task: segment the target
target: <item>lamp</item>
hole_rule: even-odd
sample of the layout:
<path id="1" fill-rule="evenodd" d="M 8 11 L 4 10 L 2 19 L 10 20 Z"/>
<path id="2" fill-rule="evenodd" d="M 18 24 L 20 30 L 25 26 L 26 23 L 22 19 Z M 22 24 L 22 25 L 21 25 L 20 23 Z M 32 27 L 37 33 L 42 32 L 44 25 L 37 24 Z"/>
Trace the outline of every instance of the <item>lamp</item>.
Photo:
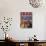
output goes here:
<path id="1" fill-rule="evenodd" d="M 32 5 L 32 7 L 37 8 L 43 4 L 43 0 L 29 0 L 30 5 Z"/>

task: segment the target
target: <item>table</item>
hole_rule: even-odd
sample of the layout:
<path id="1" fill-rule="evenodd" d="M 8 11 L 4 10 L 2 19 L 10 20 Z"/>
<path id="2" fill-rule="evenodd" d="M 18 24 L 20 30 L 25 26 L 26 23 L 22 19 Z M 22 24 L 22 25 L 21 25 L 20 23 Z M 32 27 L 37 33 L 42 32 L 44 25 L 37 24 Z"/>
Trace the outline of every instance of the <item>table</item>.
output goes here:
<path id="1" fill-rule="evenodd" d="M 16 45 L 17 46 L 21 46 L 21 45 L 24 46 L 40 46 L 41 45 L 42 46 L 42 43 L 44 45 L 45 43 L 45 46 L 46 46 L 46 40 L 43 40 L 35 41 L 23 40 L 7 40 L 7 43 Z M 24 45 L 22 45 L 22 44 L 23 44 Z"/>

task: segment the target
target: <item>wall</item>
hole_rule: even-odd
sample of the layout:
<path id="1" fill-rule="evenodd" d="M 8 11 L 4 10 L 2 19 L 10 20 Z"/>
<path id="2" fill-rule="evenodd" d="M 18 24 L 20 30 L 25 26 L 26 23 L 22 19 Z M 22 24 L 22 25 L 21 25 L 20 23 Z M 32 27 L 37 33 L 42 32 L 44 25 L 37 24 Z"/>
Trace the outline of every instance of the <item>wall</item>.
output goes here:
<path id="1" fill-rule="evenodd" d="M 46 10 L 45 6 L 43 5 L 45 7 L 36 8 L 34 8 L 30 5 L 28 0 L 0 0 L 0 18 L 4 17 L 4 16 L 8 17 L 12 17 L 13 19 L 12 25 L 10 31 L 8 31 L 8 34 L 10 34 L 10 37 L 13 37 L 13 39 L 20 40 L 28 40 L 30 36 L 31 38 L 35 33 L 37 35 L 37 39 L 42 40 L 46 39 L 45 38 L 45 33 L 46 35 L 45 30 L 46 30 L 45 26 L 46 28 L 45 23 L 46 20 L 45 19 L 46 12 L 45 14 Z M 24 29 L 20 28 L 20 12 L 23 11 L 29 11 L 33 13 L 33 17 L 32 15 L 33 21 L 32 20 L 33 24 L 32 22 L 33 26 L 31 29 Z M 2 37 L 2 32 L 4 35 L 3 31 L 0 31 L 0 36 L 1 34 L 0 39 L 4 39 L 4 37 Z"/>

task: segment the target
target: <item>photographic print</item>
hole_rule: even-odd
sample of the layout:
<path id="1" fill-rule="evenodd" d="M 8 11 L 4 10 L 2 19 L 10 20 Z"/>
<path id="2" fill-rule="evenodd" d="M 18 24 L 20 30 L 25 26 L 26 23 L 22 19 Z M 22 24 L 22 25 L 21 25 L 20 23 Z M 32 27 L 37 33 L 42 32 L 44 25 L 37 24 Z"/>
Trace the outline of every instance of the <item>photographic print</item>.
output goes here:
<path id="1" fill-rule="evenodd" d="M 20 20 L 20 27 L 23 28 L 32 28 L 32 12 L 20 12 L 20 17 L 21 15 Z"/>

